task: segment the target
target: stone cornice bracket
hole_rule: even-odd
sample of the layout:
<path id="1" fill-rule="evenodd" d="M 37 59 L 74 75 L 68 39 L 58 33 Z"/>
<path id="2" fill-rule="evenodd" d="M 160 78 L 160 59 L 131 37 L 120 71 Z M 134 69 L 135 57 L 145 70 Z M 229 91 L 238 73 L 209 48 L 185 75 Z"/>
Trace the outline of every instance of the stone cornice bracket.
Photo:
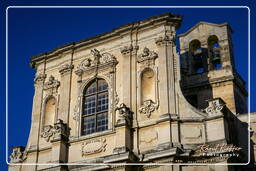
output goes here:
<path id="1" fill-rule="evenodd" d="M 44 90 L 50 89 L 57 88 L 60 86 L 60 82 L 54 78 L 55 77 L 51 75 L 48 80 L 44 85 Z"/>
<path id="2" fill-rule="evenodd" d="M 25 149 L 23 146 L 16 146 L 18 147 L 13 147 L 13 150 L 10 156 L 10 163 L 19 163 L 23 162 L 26 158 L 26 154 Z"/>
<path id="3" fill-rule="evenodd" d="M 208 107 L 206 109 L 202 110 L 208 114 L 208 116 L 214 116 L 223 115 L 223 110 L 224 112 L 225 106 L 226 106 L 224 101 L 220 98 L 213 98 L 215 99 L 208 100 Z"/>
<path id="4" fill-rule="evenodd" d="M 105 53 L 101 54 L 97 49 L 93 49 L 92 51 L 91 49 L 91 55 L 92 53 L 93 57 L 90 57 L 86 58 L 80 63 L 75 72 L 78 76 L 81 76 L 84 72 L 89 71 L 95 69 L 96 69 L 96 72 L 98 72 L 98 69 L 105 68 L 103 67 L 109 66 L 113 67 L 118 64 L 116 57 L 109 53 Z"/>
<path id="5" fill-rule="evenodd" d="M 138 63 L 142 63 L 142 62 L 146 61 L 150 62 L 148 61 L 154 61 L 158 56 L 158 54 L 156 52 L 152 51 L 150 51 L 146 46 L 143 50 L 143 53 L 139 55 L 138 54 L 137 61 Z"/>
<path id="6" fill-rule="evenodd" d="M 60 74 L 63 75 L 63 74 L 71 72 L 74 67 L 74 65 L 70 64 L 66 64 L 62 65 L 59 69 Z"/>
<path id="7" fill-rule="evenodd" d="M 34 80 L 34 83 L 37 84 L 43 83 L 45 79 L 47 76 L 46 74 L 40 73 L 37 75 L 36 76 Z"/>
<path id="8" fill-rule="evenodd" d="M 123 56 L 126 56 L 131 54 L 135 54 L 139 48 L 139 46 L 134 46 L 133 48 L 133 45 L 129 45 L 131 46 L 125 46 L 120 49 L 121 52 Z"/>
<path id="9" fill-rule="evenodd" d="M 132 116 L 133 112 L 131 111 L 129 107 L 128 107 L 123 103 L 121 103 L 120 106 L 115 109 L 117 112 L 118 110 L 119 115 L 118 117 L 119 119 L 117 121 L 117 125 L 123 122 L 124 120 L 129 126 L 132 122 Z"/>
<path id="10" fill-rule="evenodd" d="M 170 45 L 174 46 L 175 44 L 175 37 L 173 36 L 164 35 L 166 36 L 161 36 L 155 39 L 155 43 L 159 46 Z"/>
<path id="11" fill-rule="evenodd" d="M 158 108 L 158 104 L 154 103 L 153 101 L 149 99 L 150 100 L 146 100 L 144 101 L 142 106 L 140 107 L 139 112 L 145 114 L 149 119 L 150 117 L 152 112 L 153 112 Z"/>

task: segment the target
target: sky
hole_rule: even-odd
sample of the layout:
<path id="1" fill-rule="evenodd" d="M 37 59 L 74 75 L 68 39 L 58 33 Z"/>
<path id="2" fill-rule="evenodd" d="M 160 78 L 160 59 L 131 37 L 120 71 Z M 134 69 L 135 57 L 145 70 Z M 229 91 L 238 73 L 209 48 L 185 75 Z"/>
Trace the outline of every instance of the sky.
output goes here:
<path id="1" fill-rule="evenodd" d="M 1 5 L 1 31 L 1 73 L 2 81 L 0 85 L 1 95 L 0 101 L 2 118 L 1 123 L 2 127 L 1 132 L 1 143 L 5 144 L 5 118 L 6 103 L 5 99 L 6 91 L 6 76 L 8 81 L 8 156 L 12 146 L 26 145 L 30 129 L 31 120 L 32 104 L 34 92 L 34 78 L 35 70 L 29 66 L 29 57 L 51 50 L 59 46 L 76 41 L 79 41 L 111 30 L 112 29 L 134 21 L 142 20 L 148 17 L 168 12 L 183 15 L 183 20 L 181 25 L 176 34 L 183 33 L 200 21 L 204 21 L 218 24 L 228 22 L 234 31 L 232 36 L 235 60 L 235 64 L 238 72 L 246 82 L 247 89 L 248 91 L 248 66 L 248 9 L 244 8 L 181 8 L 81 8 L 67 8 L 63 9 L 49 8 L 10 8 L 8 11 L 8 57 L 8 74 L 6 75 L 6 68 L 5 19 L 6 15 L 5 10 L 7 6 L 11 5 L 112 5 L 209 5 L 248 5 L 255 14 L 255 7 L 251 5 L 248 1 L 235 1 L 231 3 L 227 1 L 217 1 L 207 3 L 203 1 L 196 1 L 192 4 L 188 1 L 174 1 L 167 3 L 163 1 L 158 1 L 155 3 L 151 1 L 123 2 L 111 1 L 107 4 L 102 1 L 89 1 L 85 3 L 78 1 L 69 2 L 64 0 L 62 4 L 58 1 L 50 2 L 45 1 L 40 3 L 30 2 L 22 3 L 22 1 L 11 1 Z M 251 29 L 251 62 L 251 99 L 256 98 L 256 93 L 254 89 L 256 84 L 254 79 L 256 71 L 252 64 L 255 63 L 255 32 L 255 24 L 253 21 Z M 1 160 L 3 163 L 6 159 L 5 149 L 1 148 Z M 256 112 L 256 106 L 255 101 L 251 100 L 251 112 Z M 0 166 L 0 170 L 6 170 L 7 166 L 4 164 Z M 251 20 L 255 20 L 255 16 L 251 16 Z"/>

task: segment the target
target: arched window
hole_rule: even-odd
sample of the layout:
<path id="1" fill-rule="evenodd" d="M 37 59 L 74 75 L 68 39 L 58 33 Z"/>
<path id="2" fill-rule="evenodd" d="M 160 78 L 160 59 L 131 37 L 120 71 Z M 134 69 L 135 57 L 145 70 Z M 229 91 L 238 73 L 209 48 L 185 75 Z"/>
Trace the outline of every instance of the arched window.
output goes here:
<path id="1" fill-rule="evenodd" d="M 81 133 L 82 135 L 86 135 L 91 134 L 97 132 L 103 131 L 108 129 L 108 85 L 106 81 L 102 79 L 97 78 L 88 84 L 83 93 L 83 103 L 82 118 L 82 122 L 81 127 L 82 125 Z"/>

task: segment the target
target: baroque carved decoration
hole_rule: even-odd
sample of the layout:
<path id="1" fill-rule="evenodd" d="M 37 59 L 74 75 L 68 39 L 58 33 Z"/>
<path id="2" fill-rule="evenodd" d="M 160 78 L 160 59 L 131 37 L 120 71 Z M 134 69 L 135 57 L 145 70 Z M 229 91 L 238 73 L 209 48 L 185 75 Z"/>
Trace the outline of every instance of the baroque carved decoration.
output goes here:
<path id="1" fill-rule="evenodd" d="M 105 53 L 101 54 L 97 49 L 94 49 L 90 51 L 93 56 L 93 58 L 87 58 L 82 61 L 79 65 L 75 73 L 80 76 L 81 75 L 86 71 L 93 69 L 96 69 L 96 72 L 98 72 L 97 69 L 104 66 L 108 65 L 113 66 L 115 66 L 118 62 L 116 58 L 116 57 L 109 53 Z"/>
<path id="2" fill-rule="evenodd" d="M 164 35 L 166 36 L 161 36 L 155 39 L 155 43 L 159 46 L 166 45 L 175 45 L 175 38 L 176 37 L 172 36 Z"/>
<path id="3" fill-rule="evenodd" d="M 58 88 L 60 84 L 61 83 L 57 80 L 55 80 L 54 76 L 51 75 L 46 83 L 44 84 L 44 88 L 45 90 L 53 88 Z"/>
<path id="4" fill-rule="evenodd" d="M 25 150 L 24 152 L 24 147 L 20 146 L 16 147 L 14 147 L 12 152 L 10 156 L 10 163 L 18 163 L 22 162 L 26 159 L 27 155 L 25 154 L 27 154 Z"/>
<path id="5" fill-rule="evenodd" d="M 74 65 L 70 64 L 65 64 L 63 65 L 59 68 L 59 70 L 60 74 L 64 74 L 69 72 L 72 71 L 73 67 L 74 69 Z"/>
<path id="6" fill-rule="evenodd" d="M 146 100 L 142 103 L 144 104 L 140 107 L 139 112 L 145 114 L 148 118 L 152 115 L 150 114 L 155 111 L 158 107 L 158 105 L 151 100 Z"/>
<path id="7" fill-rule="evenodd" d="M 54 126 L 49 125 L 45 125 L 43 128 L 43 130 L 41 134 L 41 137 L 45 139 L 48 143 L 50 139 L 50 138 L 55 137 L 60 137 L 58 136 L 63 135 L 67 136 L 67 125 L 63 123 L 64 122 L 60 119 L 58 119 L 56 123 L 55 122 Z"/>
<path id="8" fill-rule="evenodd" d="M 158 54 L 156 52 L 152 51 L 150 51 L 146 46 L 143 50 L 143 53 L 139 55 L 138 54 L 137 61 L 139 63 L 143 63 L 141 62 L 148 61 L 146 62 L 154 61 L 158 56 Z"/>
<path id="9" fill-rule="evenodd" d="M 218 98 L 214 99 L 208 101 L 208 106 L 207 108 L 202 111 L 204 111 L 210 116 L 219 115 L 223 114 L 222 112 L 225 106 L 225 104 L 221 98 Z"/>
<path id="10" fill-rule="evenodd" d="M 81 152 L 82 150 L 82 156 L 83 156 L 95 153 L 104 152 L 106 150 L 107 142 L 106 144 L 106 139 L 104 138 L 100 139 L 93 139 L 82 143 L 82 147 Z"/>
<path id="11" fill-rule="evenodd" d="M 42 73 L 40 73 L 37 75 L 36 76 L 34 80 L 35 85 L 36 84 L 40 83 L 44 81 L 47 75 Z"/>
<path id="12" fill-rule="evenodd" d="M 48 142 L 52 136 L 53 136 L 54 132 L 53 126 L 49 125 L 45 125 L 43 128 L 43 130 L 41 134 L 41 137 L 45 139 L 45 141 L 47 141 Z"/>

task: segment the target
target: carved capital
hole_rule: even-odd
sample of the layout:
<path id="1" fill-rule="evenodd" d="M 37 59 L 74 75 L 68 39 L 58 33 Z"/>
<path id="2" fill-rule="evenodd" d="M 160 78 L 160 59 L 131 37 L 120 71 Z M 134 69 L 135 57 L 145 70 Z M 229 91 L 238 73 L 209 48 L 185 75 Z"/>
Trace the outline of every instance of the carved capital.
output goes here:
<path id="1" fill-rule="evenodd" d="M 146 62 L 154 61 L 158 56 L 158 54 L 156 52 L 152 51 L 150 51 L 146 46 L 143 50 L 143 53 L 139 55 L 138 54 L 137 61 L 139 63 L 143 63 L 141 62 L 148 61 Z"/>
<path id="2" fill-rule="evenodd" d="M 74 67 L 74 65 L 70 64 L 66 64 L 62 65 L 59 69 L 60 74 L 62 75 L 66 73 L 71 72 Z"/>
<path id="3" fill-rule="evenodd" d="M 23 162 L 26 158 L 26 152 L 24 150 L 25 148 L 21 146 L 16 146 L 18 147 L 13 147 L 13 150 L 10 156 L 10 163 L 19 163 Z"/>
<path id="4" fill-rule="evenodd" d="M 158 105 L 151 100 L 146 100 L 142 103 L 144 104 L 140 107 L 139 112 L 145 114 L 148 118 L 150 117 L 152 112 L 153 112 L 157 109 Z"/>
<path id="5" fill-rule="evenodd" d="M 35 85 L 36 84 L 43 83 L 47 75 L 42 73 L 41 73 L 37 75 L 36 76 L 34 80 Z"/>
<path id="6" fill-rule="evenodd" d="M 131 45 L 129 46 L 125 46 L 120 49 L 120 50 L 123 56 L 124 54 L 124 56 L 128 55 L 136 53 L 136 52 L 139 48 L 139 46 L 132 47 L 134 46 Z"/>
<path id="7" fill-rule="evenodd" d="M 225 107 L 225 102 L 220 98 L 216 98 L 214 99 L 208 100 L 208 106 L 207 108 L 202 111 L 204 111 L 210 116 L 222 115 L 223 114 L 223 110 Z"/>
<path id="8" fill-rule="evenodd" d="M 129 109 L 131 108 L 129 108 L 123 103 L 121 103 L 119 108 L 118 106 L 116 109 L 117 110 L 119 114 L 119 118 L 117 122 L 117 123 L 121 121 L 122 120 L 124 120 L 128 122 L 128 124 L 131 124 L 132 118 L 132 114 L 133 112 Z"/>
<path id="9" fill-rule="evenodd" d="M 175 45 L 175 38 L 176 37 L 172 36 L 164 35 L 166 36 L 161 36 L 155 39 L 155 43 L 159 46 L 168 45 Z"/>
<path id="10" fill-rule="evenodd" d="M 44 88 L 45 90 L 53 88 L 58 88 L 60 84 L 60 82 L 54 78 L 55 77 L 51 75 L 48 80 L 44 85 Z"/>
<path id="11" fill-rule="evenodd" d="M 68 135 L 68 131 L 67 124 L 63 123 L 64 122 L 60 119 L 58 119 L 56 123 L 54 125 L 54 134 L 53 139 L 61 139 L 63 135 L 64 136 L 67 137 Z"/>

